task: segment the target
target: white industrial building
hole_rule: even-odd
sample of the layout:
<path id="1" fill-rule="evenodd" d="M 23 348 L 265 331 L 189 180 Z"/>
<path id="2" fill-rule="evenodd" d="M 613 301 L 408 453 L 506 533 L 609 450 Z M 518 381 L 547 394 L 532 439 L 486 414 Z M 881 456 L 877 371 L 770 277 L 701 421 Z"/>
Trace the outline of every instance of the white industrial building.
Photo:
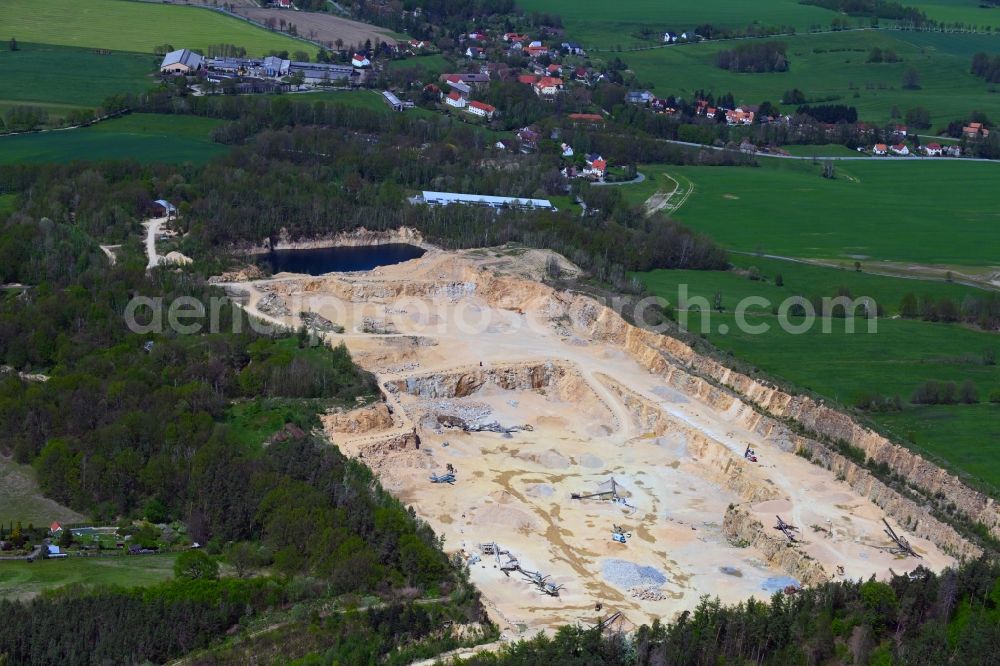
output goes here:
<path id="1" fill-rule="evenodd" d="M 539 199 L 495 196 L 472 194 L 429 191 L 423 191 L 421 196 L 414 198 L 414 203 L 422 203 L 433 206 L 441 206 L 453 204 L 471 205 L 498 209 L 507 207 L 514 208 L 540 209 L 547 210 L 557 210 L 548 199 Z"/>

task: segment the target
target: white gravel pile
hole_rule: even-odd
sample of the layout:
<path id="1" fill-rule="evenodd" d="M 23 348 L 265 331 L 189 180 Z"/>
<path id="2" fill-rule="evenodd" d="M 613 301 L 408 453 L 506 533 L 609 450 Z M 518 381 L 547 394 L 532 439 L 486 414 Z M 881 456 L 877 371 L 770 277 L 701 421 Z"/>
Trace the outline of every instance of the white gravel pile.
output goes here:
<path id="1" fill-rule="evenodd" d="M 653 587 L 661 585 L 667 581 L 666 575 L 654 567 L 648 566 L 642 566 L 635 563 L 619 559 L 607 559 L 602 562 L 602 577 L 609 583 L 627 589 L 641 587 Z"/>

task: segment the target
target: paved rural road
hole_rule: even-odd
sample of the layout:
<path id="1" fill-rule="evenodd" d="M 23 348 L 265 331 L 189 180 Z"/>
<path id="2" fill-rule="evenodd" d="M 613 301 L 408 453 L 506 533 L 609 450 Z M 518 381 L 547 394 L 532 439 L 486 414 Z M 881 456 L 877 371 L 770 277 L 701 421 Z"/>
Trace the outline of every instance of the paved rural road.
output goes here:
<path id="1" fill-rule="evenodd" d="M 850 156 L 806 156 L 786 155 L 767 153 L 752 153 L 757 157 L 773 158 L 795 160 L 809 160 L 862 161 L 866 160 L 889 161 L 917 161 L 922 160 L 970 162 L 996 162 L 998 161 L 984 158 L 946 157 L 923 158 L 918 156 L 884 156 L 878 157 L 866 155 Z M 660 141 L 676 145 L 720 151 L 741 152 L 736 149 L 684 141 L 664 139 L 659 139 Z"/>
<path id="2" fill-rule="evenodd" d="M 644 182 L 645 176 L 641 172 L 637 172 L 636 177 L 631 180 L 614 182 L 603 182 L 605 181 L 591 183 L 592 186 L 615 186 L 635 184 Z"/>

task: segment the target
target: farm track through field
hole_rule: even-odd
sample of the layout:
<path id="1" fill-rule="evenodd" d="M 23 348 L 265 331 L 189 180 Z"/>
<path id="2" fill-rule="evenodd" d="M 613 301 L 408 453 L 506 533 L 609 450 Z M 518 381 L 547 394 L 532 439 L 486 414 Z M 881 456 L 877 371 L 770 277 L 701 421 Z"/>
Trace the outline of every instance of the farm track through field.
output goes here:
<path id="1" fill-rule="evenodd" d="M 687 178 L 688 185 L 687 189 L 683 190 L 680 182 L 665 171 L 662 175 L 674 182 L 674 188 L 669 192 L 658 191 L 649 197 L 644 203 L 645 211 L 647 215 L 651 215 L 656 212 L 663 209 L 668 208 L 671 212 L 676 210 L 684 204 L 694 189 L 694 183 Z M 674 205 L 670 204 L 671 199 L 678 194 L 682 195 L 680 201 Z"/>

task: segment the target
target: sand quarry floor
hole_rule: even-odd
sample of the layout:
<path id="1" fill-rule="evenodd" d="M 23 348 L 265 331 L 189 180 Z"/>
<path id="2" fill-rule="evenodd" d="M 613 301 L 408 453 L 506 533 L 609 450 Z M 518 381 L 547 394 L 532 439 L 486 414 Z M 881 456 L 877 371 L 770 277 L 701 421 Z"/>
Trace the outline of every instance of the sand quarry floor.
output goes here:
<path id="1" fill-rule="evenodd" d="M 937 569 L 953 562 L 930 542 L 906 535 L 924 559 L 902 558 L 886 552 L 881 510 L 823 468 L 781 450 L 738 426 L 734 416 L 671 388 L 618 347 L 592 339 L 559 309 L 559 294 L 533 280 L 543 268 L 546 254 L 534 250 L 515 256 L 492 251 L 453 253 L 431 250 L 422 258 L 369 272 L 315 277 L 282 274 L 266 280 L 225 285 L 243 296 L 246 308 L 266 320 L 299 327 L 298 312 L 315 312 L 346 329 L 327 338 L 345 342 L 358 362 L 377 375 L 386 397 L 385 406 L 327 418 L 327 434 L 346 454 L 360 457 L 378 473 L 383 484 L 445 537 L 445 550 L 462 554 L 494 620 L 510 635 L 579 622 L 584 625 L 617 610 L 631 623 L 640 624 L 693 608 L 706 593 L 731 603 L 754 596 L 761 600 L 794 581 L 753 548 L 727 542 L 721 525 L 730 504 L 742 504 L 770 531 L 777 515 L 800 528 L 800 547 L 834 576 L 839 565 L 851 579 L 907 571 L 920 564 Z M 540 572 L 562 588 L 557 596 L 546 595 L 516 572 L 507 577 L 497 565 L 502 559 L 483 554 L 479 545 L 494 542 L 517 557 L 523 569 Z M 771 495 L 762 501 L 748 501 L 725 482 L 731 474 L 741 474 Z M 571 494 L 595 492 L 613 477 L 629 505 L 596 499 L 571 499 Z M 493 423 L 534 428 L 513 433 L 469 432 L 447 425 Z M 430 474 L 444 472 L 449 464 L 457 471 L 454 485 L 430 483 Z M 615 524 L 631 536 L 624 545 L 611 539 Z M 748 444 L 759 453 L 758 464 L 742 458 Z M 498 295 L 496 285 L 519 285 Z"/>

